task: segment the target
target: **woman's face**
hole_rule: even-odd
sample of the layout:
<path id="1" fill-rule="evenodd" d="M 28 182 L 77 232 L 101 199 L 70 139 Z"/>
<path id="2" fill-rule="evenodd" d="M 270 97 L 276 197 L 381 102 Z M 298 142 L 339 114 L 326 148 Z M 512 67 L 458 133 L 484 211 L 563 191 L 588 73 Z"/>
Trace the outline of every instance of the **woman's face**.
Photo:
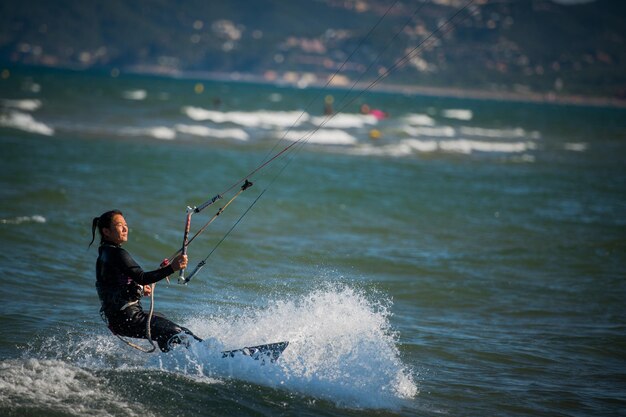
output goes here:
<path id="1" fill-rule="evenodd" d="M 107 241 L 120 245 L 127 241 L 128 235 L 128 227 L 126 221 L 122 215 L 117 214 L 113 216 L 110 228 L 101 229 Z"/>

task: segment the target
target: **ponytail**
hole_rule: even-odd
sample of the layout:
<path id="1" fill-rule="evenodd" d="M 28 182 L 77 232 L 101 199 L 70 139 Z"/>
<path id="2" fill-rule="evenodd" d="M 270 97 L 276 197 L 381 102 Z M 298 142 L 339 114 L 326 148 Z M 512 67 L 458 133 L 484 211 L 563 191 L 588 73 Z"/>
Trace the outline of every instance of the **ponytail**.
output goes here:
<path id="1" fill-rule="evenodd" d="M 121 211 L 117 210 L 111 210 L 106 212 L 99 217 L 93 218 L 92 223 L 92 239 L 88 247 L 89 248 L 93 243 L 95 239 L 95 232 L 97 228 L 101 238 L 102 243 L 103 234 L 102 230 L 106 228 L 106 229 L 110 229 L 112 220 L 115 215 L 123 215 Z"/>
<path id="2" fill-rule="evenodd" d="M 89 244 L 88 249 L 92 245 L 95 239 L 95 231 L 98 226 L 100 218 L 101 217 L 94 217 L 92 223 L 92 239 L 90 243 Z"/>

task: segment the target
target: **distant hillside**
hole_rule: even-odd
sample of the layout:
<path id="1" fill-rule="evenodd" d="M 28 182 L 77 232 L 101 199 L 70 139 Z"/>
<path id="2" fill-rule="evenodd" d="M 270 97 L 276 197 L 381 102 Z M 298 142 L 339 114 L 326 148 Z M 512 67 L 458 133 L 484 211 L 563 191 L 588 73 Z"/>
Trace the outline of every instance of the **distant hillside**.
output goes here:
<path id="1" fill-rule="evenodd" d="M 459 13 L 449 26 L 436 30 L 466 4 L 465 0 L 402 1 L 384 0 L 240 0 L 218 1 L 196 0 L 175 1 L 161 0 L 3 0 L 0 4 L 0 63 L 65 67 L 147 71 L 176 74 L 186 72 L 251 74 L 272 81 L 324 81 L 341 67 L 337 82 L 370 81 L 393 67 L 393 72 L 383 82 L 418 86 L 475 89 L 505 92 L 571 94 L 626 98 L 626 2 L 603 0 L 568 7 L 548 0 L 477 0 Z"/>

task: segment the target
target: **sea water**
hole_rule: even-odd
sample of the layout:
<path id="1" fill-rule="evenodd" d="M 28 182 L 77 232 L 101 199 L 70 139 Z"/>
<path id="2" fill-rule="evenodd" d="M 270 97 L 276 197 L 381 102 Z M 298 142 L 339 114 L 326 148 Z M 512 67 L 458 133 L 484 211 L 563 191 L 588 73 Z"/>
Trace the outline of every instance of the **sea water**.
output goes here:
<path id="1" fill-rule="evenodd" d="M 623 109 L 506 102 L 225 82 L 48 70 L 13 69 L 0 83 L 0 227 L 2 287 L 0 291 L 0 415 L 17 416 L 325 415 L 330 416 L 373 415 L 534 415 L 620 415 L 626 407 L 626 327 L 624 271 L 626 242 L 626 113 Z M 127 249 L 147 271 L 180 247 L 186 210 L 237 186 L 247 177 L 255 184 L 240 195 L 189 247 L 190 269 L 216 248 L 199 274 L 186 286 L 161 281 L 155 288 L 155 308 L 205 339 L 169 353 L 143 354 L 122 344 L 101 322 L 94 284 L 95 247 L 89 248 L 91 219 L 114 207 L 123 211 L 131 229 Z M 277 362 L 264 364 L 245 357 L 222 359 L 220 351 L 287 340 L 291 343 Z M 193 216 L 192 233 L 213 217 L 226 198 Z M 358 112 L 362 103 L 389 113 L 384 120 Z M 336 116 L 323 115 L 324 96 L 334 95 Z"/>

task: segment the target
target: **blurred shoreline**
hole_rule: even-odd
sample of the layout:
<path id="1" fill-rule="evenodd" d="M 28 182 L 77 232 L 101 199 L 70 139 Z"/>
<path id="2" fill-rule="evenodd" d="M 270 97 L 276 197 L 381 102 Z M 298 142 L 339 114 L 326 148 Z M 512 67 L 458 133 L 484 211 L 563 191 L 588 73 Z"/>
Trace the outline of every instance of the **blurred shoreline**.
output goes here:
<path id="1" fill-rule="evenodd" d="M 348 82 L 343 81 L 335 82 L 317 78 L 295 77 L 279 77 L 240 72 L 226 73 L 169 70 L 158 67 L 133 67 L 125 70 L 126 72 L 138 74 L 170 77 L 184 79 L 193 79 L 215 81 L 247 82 L 298 88 L 330 88 L 338 90 L 352 90 L 356 92 L 370 91 L 374 92 L 465 99 L 553 104 L 602 107 L 626 108 L 626 99 L 621 99 L 609 97 L 562 94 L 554 92 L 522 92 L 470 89 L 457 87 L 431 87 L 416 85 L 385 83 L 377 83 L 372 86 L 374 81 L 357 82 L 354 86 L 352 81 Z"/>
<path id="2" fill-rule="evenodd" d="M 107 74 L 114 78 L 125 75 L 137 75 L 202 81 L 264 84 L 298 89 L 313 88 L 340 90 L 350 90 L 358 94 L 371 92 L 446 98 L 548 104 L 616 108 L 626 108 L 626 98 L 564 94 L 554 92 L 510 91 L 473 89 L 458 87 L 433 87 L 411 84 L 378 83 L 377 81 L 362 81 L 355 84 L 341 74 L 323 77 L 297 73 L 275 74 L 262 74 L 235 72 L 181 71 L 173 68 L 158 66 L 136 66 L 119 69 L 89 68 L 91 69 L 58 66 L 0 65 L 2 71 L 14 72 L 44 70 Z M 3 75 L 2 79 L 11 78 Z"/>

